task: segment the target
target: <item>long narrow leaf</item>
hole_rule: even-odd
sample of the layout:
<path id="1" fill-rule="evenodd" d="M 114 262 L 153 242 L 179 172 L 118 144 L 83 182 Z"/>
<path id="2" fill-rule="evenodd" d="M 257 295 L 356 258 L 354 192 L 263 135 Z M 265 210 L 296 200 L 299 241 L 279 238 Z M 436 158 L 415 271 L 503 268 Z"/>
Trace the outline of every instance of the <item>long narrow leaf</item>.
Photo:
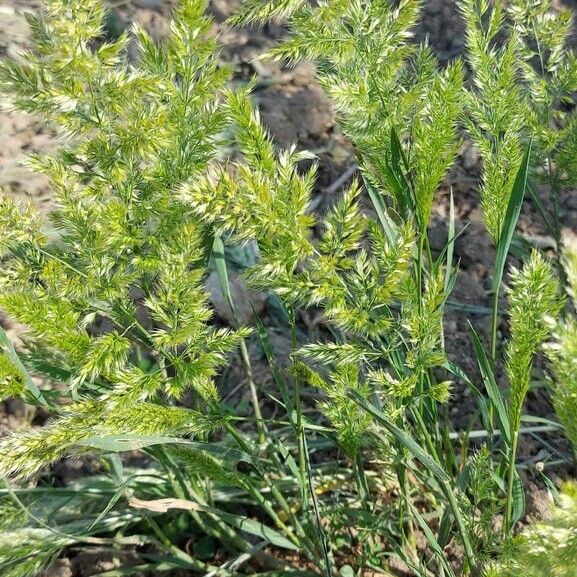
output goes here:
<path id="1" fill-rule="evenodd" d="M 390 133 L 390 154 L 389 161 L 385 166 L 388 173 L 385 175 L 388 183 L 395 195 L 398 204 L 404 216 L 415 215 L 416 207 L 412 194 L 401 165 L 401 161 L 406 167 L 407 163 L 399 138 L 393 126 Z"/>
<path id="2" fill-rule="evenodd" d="M 386 235 L 388 240 L 391 244 L 395 242 L 396 236 L 395 226 L 387 211 L 383 196 L 378 189 L 365 179 L 365 186 L 368 192 L 370 199 L 377 214 L 377 216 Z"/>
<path id="3" fill-rule="evenodd" d="M 454 198 L 452 189 L 451 187 L 450 194 L 449 216 L 448 237 L 446 251 L 446 261 L 445 284 L 445 291 L 448 295 L 450 291 L 447 289 L 456 281 L 451 277 L 456 277 L 456 274 L 453 270 L 453 258 L 455 239 L 456 239 L 455 232 L 455 215 Z"/>
<path id="4" fill-rule="evenodd" d="M 262 523 L 240 515 L 232 514 L 217 508 L 202 505 L 196 502 L 185 499 L 173 499 L 173 498 L 149 500 L 142 500 L 132 497 L 129 501 L 130 505 L 138 509 L 143 509 L 158 513 L 164 513 L 171 509 L 184 510 L 189 510 L 208 513 L 217 517 L 224 522 L 241 530 L 250 534 L 260 537 L 273 545 L 283 548 L 293 550 L 298 550 L 297 546 L 275 530 Z"/>
<path id="5" fill-rule="evenodd" d="M 527 184 L 532 146 L 532 140 L 528 145 L 522 162 L 515 179 L 507 209 L 497 248 L 494 277 L 492 287 L 495 292 L 500 289 L 506 261 L 510 246 L 520 213 Z"/>
<path id="6" fill-rule="evenodd" d="M 22 376 L 26 387 L 34 399 L 44 406 L 48 406 L 48 403 L 40 390 L 34 382 L 18 355 L 15 349 L 3 328 L 0 326 L 0 348 L 8 358 L 14 366 L 18 369 Z"/>
<path id="7" fill-rule="evenodd" d="M 97 449 L 109 452 L 124 452 L 142 449 L 156 445 L 169 445 L 173 444 L 184 445 L 193 450 L 209 453 L 211 455 L 233 463 L 243 462 L 252 463 L 254 459 L 248 454 L 236 449 L 213 443 L 200 443 L 176 437 L 169 437 L 154 435 L 108 435 L 101 437 L 93 437 L 85 439 L 76 443 L 77 446 Z"/>
<path id="8" fill-rule="evenodd" d="M 238 325 L 238 317 L 233 298 L 230 289 L 230 285 L 225 257 L 225 251 L 224 244 L 220 235 L 215 235 L 213 242 L 212 254 L 216 268 L 217 273 L 221 290 L 226 300 L 235 321 Z"/>
<path id="9" fill-rule="evenodd" d="M 431 548 L 438 558 L 440 564 L 447 575 L 451 576 L 455 575 L 449 564 L 442 547 L 422 516 L 408 498 L 406 500 L 413 516 L 416 520 Z"/>
<path id="10" fill-rule="evenodd" d="M 526 503 L 525 500 L 525 494 L 523 484 L 517 472 L 515 472 L 515 477 L 513 485 L 513 494 L 512 511 L 511 520 L 512 526 L 515 526 L 518 521 L 524 516 Z"/>
<path id="11" fill-rule="evenodd" d="M 391 423 L 385 414 L 355 391 L 349 389 L 346 394 L 362 408 L 371 415 L 394 436 L 401 445 L 405 448 L 441 481 L 445 482 L 450 479 L 438 463 L 427 453 L 420 447 L 414 439 L 395 425 Z"/>
<path id="12" fill-rule="evenodd" d="M 255 315 L 255 322 L 262 347 L 268 362 L 271 368 L 273 378 L 279 389 L 289 417 L 293 426 L 296 422 L 296 416 L 294 411 L 293 402 L 289 393 L 287 382 L 278 363 L 277 356 L 268 335 L 266 327 L 258 315 Z"/>
<path id="13" fill-rule="evenodd" d="M 509 420 L 501 392 L 495 379 L 494 370 L 492 364 L 487 356 L 480 340 L 472 325 L 470 325 L 474 345 L 478 363 L 481 374 L 489 399 L 497 414 L 498 427 L 506 442 L 510 445 L 510 429 Z"/>

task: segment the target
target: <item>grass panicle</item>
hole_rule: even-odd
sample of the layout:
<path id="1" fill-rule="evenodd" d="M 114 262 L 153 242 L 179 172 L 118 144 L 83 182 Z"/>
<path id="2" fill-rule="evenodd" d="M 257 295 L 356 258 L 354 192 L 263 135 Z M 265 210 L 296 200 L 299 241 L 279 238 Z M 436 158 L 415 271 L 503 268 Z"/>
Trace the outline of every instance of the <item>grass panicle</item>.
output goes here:
<path id="1" fill-rule="evenodd" d="M 567 484 L 550 521 L 530 526 L 514 537 L 524 507 L 519 438 L 561 431 L 576 445 L 577 326 L 572 309 L 577 293 L 577 247 L 572 235 L 561 235 L 558 196 L 577 182 L 577 125 L 572 106 L 577 84 L 577 59 L 568 47 L 571 21 L 568 11 L 553 12 L 550 2 L 460 0 L 466 38 L 465 54 L 440 67 L 430 45 L 413 40 L 422 13 L 419 0 L 244 1 L 227 25 L 285 24 L 288 35 L 261 57 L 291 64 L 306 58 L 315 64 L 316 78 L 332 102 L 338 125 L 355 150 L 358 172 L 322 215 L 314 210 L 318 170 L 315 156 L 295 143 L 281 149 L 263 124 L 251 95 L 258 83 L 237 81 L 219 53 L 219 40 L 203 0 L 177 1 L 165 40 L 157 42 L 139 25 L 105 40 L 106 5 L 100 0 L 46 0 L 43 12 L 28 15 L 33 47 L 20 59 L 1 58 L 0 91 L 11 109 L 39 115 L 57 129 L 61 143 L 53 154 L 31 154 L 26 163 L 49 180 L 54 206 L 46 216 L 3 195 L 0 199 L 0 309 L 24 330 L 15 344 L 0 329 L 0 399 L 21 398 L 31 417 L 0 441 L 0 573 L 9 577 L 33 577 L 68 549 L 96 547 L 138 554 L 139 564 L 104 572 L 103 577 L 175 570 L 211 575 L 351 576 L 369 571 L 388 574 L 393 557 L 413 576 L 544 574 L 545 564 L 559 573 L 575 566 L 574 487 Z M 459 277 L 455 258 L 457 199 L 451 190 L 446 247 L 433 247 L 428 235 L 433 213 L 465 139 L 478 149 L 482 162 L 478 186 L 485 227 L 496 249 L 489 353 L 478 315 L 470 319 L 480 380 L 450 348 L 448 308 L 471 311 L 450 294 Z M 524 248 L 515 235 L 523 200 L 530 195 L 556 244 L 565 274 L 558 274 L 554 259 Z M 525 413 L 525 399 L 538 378 L 535 357 L 546 350 L 551 396 L 559 423 Z M 53 464 L 68 457 L 92 460 L 99 471 L 60 486 Z M 241 315 L 235 282 L 248 284 L 267 295 L 267 314 Z M 206 280 L 217 278 L 231 326 L 215 316 Z M 452 410 L 466 395 L 476 403 L 465 425 L 456 430 Z M 499 343 L 499 295 L 505 285 L 509 305 L 505 345 Z M 510 250 L 523 261 L 505 276 Z M 543 446 L 566 461 L 563 451 L 543 438 Z M 303 321 L 320 330 L 309 340 Z"/>

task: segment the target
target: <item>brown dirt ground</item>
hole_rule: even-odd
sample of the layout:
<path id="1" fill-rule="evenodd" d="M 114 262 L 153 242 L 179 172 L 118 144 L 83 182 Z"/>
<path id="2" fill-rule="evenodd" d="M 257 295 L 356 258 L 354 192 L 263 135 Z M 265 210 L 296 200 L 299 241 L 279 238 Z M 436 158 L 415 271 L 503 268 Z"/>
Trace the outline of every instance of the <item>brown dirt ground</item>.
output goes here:
<path id="1" fill-rule="evenodd" d="M 209 3 L 224 45 L 223 58 L 236 67 L 238 81 L 257 74 L 262 84 L 255 94 L 263 119 L 280 146 L 296 143 L 318 154 L 320 168 L 317 186 L 317 209 L 322 212 L 332 203 L 336 191 L 332 184 L 354 164 L 354 153 L 336 126 L 330 103 L 314 81 L 314 69 L 306 63 L 290 69 L 253 63 L 255 56 L 283 36 L 283 27 L 272 25 L 256 30 L 223 31 L 221 23 L 235 10 L 236 0 L 214 0 Z M 430 232 L 433 248 L 440 251 L 446 239 L 448 194 L 451 187 L 455 197 L 459 230 L 465 229 L 455 245 L 455 255 L 460 261 L 460 273 L 452 300 L 463 304 L 488 306 L 494 251 L 487 237 L 482 222 L 476 185 L 480 171 L 479 156 L 466 142 L 455 166 L 437 197 Z M 54 131 L 32 116 L 6 113 L 0 110 L 0 185 L 8 194 L 31 202 L 44 212 L 50 208 L 50 192 L 44 178 L 32 174 L 20 163 L 28 152 L 49 152 L 58 145 Z M 442 63 L 458 56 L 463 50 L 462 25 L 453 1 L 431 0 L 425 3 L 423 20 L 417 32 L 418 39 L 428 38 Z M 455 311 L 448 315 L 446 321 L 446 344 L 449 355 L 473 376 L 478 376 L 467 323 L 469 317 L 483 339 L 488 341 L 489 325 L 488 317 Z M 170 2 L 158 0 L 113 1 L 116 26 L 123 28 L 134 20 L 145 26 L 159 39 L 166 34 Z M 41 2 L 35 0 L 12 0 L 0 4 L 0 55 L 16 55 L 27 43 L 27 29 L 22 14 L 23 9 L 36 9 Z M 88 577 L 98 568 L 102 571 L 113 563 L 105 556 L 87 559 L 88 553 L 80 551 L 61 561 L 45 573 L 45 577 Z M 251 293 L 240 301 L 251 300 L 257 311 L 267 319 L 275 346 L 286 353 L 291 348 L 280 326 L 274 303 L 264 295 Z M 0 406 L 0 433 L 17 427 L 32 417 L 19 402 L 11 401 Z M 465 387 L 456 390 L 450 409 L 456 427 L 464 427 L 475 403 Z M 539 439 L 527 438 L 521 448 L 521 457 L 528 460 L 541 460 L 552 454 L 553 449 L 565 451 L 554 438 L 552 448 L 545 448 Z M 524 207 L 519 227 L 522 233 L 531 236 L 545 237 L 546 233 L 533 207 L 528 201 Z M 235 403 L 246 402 L 243 371 L 238 361 L 222 381 L 238 384 L 227 392 Z M 322 321 L 316 311 L 308 311 L 301 316 L 302 340 L 315 340 L 323 331 Z M 572 190 L 561 198 L 562 221 L 564 226 L 577 230 L 577 197 Z M 543 388 L 529 394 L 528 407 L 529 413 L 547 417 L 553 412 Z M 537 517 L 542 508 L 543 486 L 532 477 L 529 504 Z M 214 282 L 209 281 L 219 322 L 225 323 L 230 320 Z M 256 377 L 264 387 L 271 385 L 266 363 L 262 359 L 256 363 Z M 73 462 L 59 465 L 61 479 L 73 478 L 83 466 Z M 17 337 L 18 329 L 3 319 L 2 323 L 12 336 Z M 241 281 L 235 282 L 235 288 L 243 298 L 248 293 Z M 251 313 L 248 307 L 240 313 L 248 321 Z"/>

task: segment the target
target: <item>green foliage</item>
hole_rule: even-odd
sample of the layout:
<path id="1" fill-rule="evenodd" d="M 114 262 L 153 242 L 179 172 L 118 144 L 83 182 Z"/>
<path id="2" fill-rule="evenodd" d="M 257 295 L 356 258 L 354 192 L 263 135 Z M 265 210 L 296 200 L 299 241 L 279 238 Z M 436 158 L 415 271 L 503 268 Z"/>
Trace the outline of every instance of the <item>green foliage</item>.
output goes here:
<path id="1" fill-rule="evenodd" d="M 49 529 L 31 529 L 27 528 L 13 531 L 6 531 L 2 533 L 4 542 L 0 547 L 0 566 L 4 569 L 6 577 L 20 577 L 38 574 L 48 563 L 56 558 L 60 550 L 71 543 L 68 539 L 55 537 Z"/>
<path id="2" fill-rule="evenodd" d="M 463 61 L 457 60 L 440 69 L 430 47 L 411 41 L 421 8 L 416 0 L 245 1 L 233 24 L 286 21 L 289 36 L 265 56 L 293 63 L 305 57 L 316 62 L 318 79 L 333 103 L 341 129 L 355 147 L 361 172 L 323 216 L 311 211 L 317 173 L 313 155 L 294 146 L 282 150 L 274 144 L 251 101 L 252 85 L 231 87 L 231 71 L 221 63 L 211 23 L 202 0 L 180 0 L 166 40 L 158 44 L 138 25 L 109 43 L 102 43 L 104 3 L 85 0 L 48 0 L 44 16 L 29 16 L 34 48 L 20 63 L 5 59 L 0 65 L 0 87 L 14 109 L 38 113 L 57 127 L 66 142 L 54 156 L 34 155 L 27 162 L 50 180 L 55 206 L 47 219 L 3 196 L 0 202 L 0 309 L 26 329 L 17 350 L 0 333 L 0 398 L 20 397 L 49 415 L 46 424 L 15 431 L 0 439 L 0 476 L 13 484 L 36 477 L 40 485 L 0 493 L 0 543 L 0 571 L 10 577 L 32 577 L 64 548 L 74 545 L 136 545 L 146 563 L 137 570 L 178 569 L 206 574 L 283 570 L 289 576 L 306 566 L 327 577 L 352 571 L 386 571 L 389 556 L 399 557 L 418 575 L 454 575 L 445 550 L 451 542 L 463 551 L 463 574 L 478 574 L 500 548 L 494 519 L 503 514 L 503 538 L 510 539 L 520 512 L 513 502 L 523 494 L 515 464 L 524 400 L 531 385 L 534 356 L 553 330 L 555 343 L 548 348 L 553 374 L 553 402 L 570 439 L 574 440 L 577 333 L 572 316 L 560 321 L 560 283 L 551 264 L 535 251 L 512 276 L 508 292 L 510 333 L 503 368 L 511 386 L 508 400 L 500 396 L 496 341 L 500 274 L 495 282 L 493 354 L 489 358 L 475 332 L 475 346 L 488 394 L 445 353 L 446 307 L 456 276 L 452 260 L 454 238 L 435 256 L 427 235 L 434 199 L 457 155 L 463 126 L 483 156 L 481 199 L 489 236 L 501 247 L 499 264 L 502 271 L 510 240 L 525 187 L 527 141 L 534 140 L 531 179 L 546 182 L 553 197 L 574 180 L 574 120 L 564 106 L 576 86 L 575 59 L 566 49 L 569 21 L 566 12 L 553 19 L 548 3 L 462 0 L 471 82 L 465 86 Z M 250 327 L 239 326 L 226 271 L 231 249 L 251 243 L 258 255 L 241 271 L 248 284 L 273 294 L 291 337 L 290 359 L 277 358 L 264 321 L 255 319 L 276 392 L 257 383 Z M 92 477 L 60 490 L 50 486 L 47 466 L 68 455 L 83 457 L 89 451 L 105 466 L 106 478 Z M 218 378 L 238 347 L 249 387 L 252 412 L 222 399 Z M 468 385 L 480 404 L 465 432 L 454 431 L 446 418 L 455 380 Z M 204 281 L 214 266 L 235 319 L 234 328 L 215 326 Z M 326 339 L 301 344 L 299 314 L 306 309 L 320 311 Z M 566 241 L 565 268 L 570 297 L 577 295 L 577 251 Z M 147 453 L 147 471 L 131 470 L 117 454 L 134 448 Z M 300 551 L 299 567 L 277 552 L 278 547 Z M 555 206 L 542 214 L 557 234 Z M 426 538 L 425 552 L 414 548 L 417 531 Z M 378 220 L 362 201 L 368 188 Z M 275 408 L 272 418 L 259 406 L 267 399 Z M 485 437 L 481 449 L 472 447 L 469 437 Z M 449 235 L 455 234 L 454 208 L 451 204 Z M 495 409 L 501 436 L 494 434 Z"/>
<path id="3" fill-rule="evenodd" d="M 165 405 L 165 398 L 179 399 L 191 388 L 205 404 L 216 409 L 220 397 L 213 379 L 232 351 L 250 331 L 211 328 L 211 313 L 203 284 L 208 258 L 210 232 L 173 193 L 182 182 L 204 172 L 219 150 L 219 137 L 227 117 L 220 108 L 221 91 L 230 73 L 217 63 L 216 43 L 207 36 L 211 25 L 200 2 L 188 1 L 179 4 L 167 43 L 158 47 L 141 28 L 95 50 L 92 42 L 102 33 L 103 3 L 49 1 L 45 17 L 29 16 L 35 48 L 22 65 L 6 59 L 1 66 L 2 90 L 11 94 L 13 107 L 49 117 L 70 140 L 55 157 L 32 156 L 30 166 L 49 176 L 56 206 L 45 223 L 30 208 L 22 209 L 5 196 L 0 203 L 2 251 L 6 258 L 1 275 L 1 309 L 27 328 L 26 348 L 19 352 L 25 368 L 42 367 L 46 384 L 61 382 L 62 374 L 70 390 L 53 398 L 50 409 L 56 418 L 51 424 L 33 431 L 16 432 L 1 441 L 1 476 L 24 478 L 73 450 L 80 440 L 110 434 L 205 435 L 217 422 L 208 414 Z M 3 397 L 24 395 L 23 370 L 4 354 L 1 358 Z M 140 56 L 138 69 L 128 59 L 127 44 L 132 37 Z M 147 355 L 155 361 L 144 369 L 137 360 Z M 69 394 L 78 402 L 61 408 Z"/>
<path id="4" fill-rule="evenodd" d="M 526 528 L 517 536 L 506 543 L 502 557 L 499 562 L 491 564 L 485 572 L 485 577 L 511 577 L 522 574 L 528 577 L 562 576 L 569 577 L 575 574 L 575 570 L 577 558 L 577 535 L 575 531 L 577 520 L 577 491 L 574 482 L 569 482 L 564 485 L 558 504 L 554 507 L 550 518 Z"/>
<path id="5" fill-rule="evenodd" d="M 575 418 L 577 407 L 577 367 L 575 359 L 577 358 L 577 322 L 573 313 L 555 322 L 554 327 L 553 340 L 546 345 L 546 350 L 551 364 L 552 378 L 550 382 L 555 410 L 560 421 L 564 427 L 567 436 L 575 447 L 577 447 L 577 424 Z M 567 233 L 563 239 L 563 264 L 567 279 L 567 290 L 572 306 L 575 307 L 575 303 L 577 284 L 577 243 L 572 233 Z"/>
<path id="6" fill-rule="evenodd" d="M 10 398 L 16 398 L 23 397 L 25 393 L 24 377 L 22 373 L 10 360 L 5 354 L 0 354 L 0 400 L 4 400 Z"/>
<path id="7" fill-rule="evenodd" d="M 489 447 L 485 445 L 470 456 L 464 470 L 466 474 L 467 486 L 461 497 L 463 505 L 465 519 L 468 526 L 477 555 L 482 562 L 488 562 L 500 548 L 500 537 L 495 529 L 495 518 L 500 509 L 498 484 L 494 475 L 487 474 L 492 468 L 491 462 L 492 456 Z"/>
<path id="8" fill-rule="evenodd" d="M 520 167 L 522 155 L 522 132 L 526 125 L 525 117 L 527 106 L 522 88 L 519 82 L 519 42 L 516 32 L 512 33 L 502 48 L 495 48 L 495 39 L 502 30 L 504 22 L 503 10 L 499 3 L 492 4 L 486 1 L 467 0 L 459 3 L 466 23 L 467 57 L 473 71 L 474 90 L 467 93 L 467 112 L 466 125 L 472 140 L 481 153 L 483 160 L 483 181 L 481 189 L 481 199 L 486 225 L 493 242 L 497 244 L 502 230 L 505 214 L 516 173 Z"/>
<path id="9" fill-rule="evenodd" d="M 511 276 L 511 285 L 509 291 L 509 313 L 511 334 L 507 348 L 506 370 L 511 386 L 510 391 L 509 416 L 512 432 L 519 430 L 523 401 L 529 389 L 534 356 L 550 333 L 551 329 L 548 319 L 555 318 L 559 315 L 562 303 L 559 284 L 553 274 L 552 267 L 535 250 L 521 271 L 513 269 Z"/>
<path id="10" fill-rule="evenodd" d="M 117 383 L 126 390 L 144 389 L 138 396 L 149 398 L 162 391 L 175 398 L 191 387 L 210 403 L 219 398 L 211 379 L 247 331 L 214 331 L 208 323 L 211 316 L 203 286 L 209 232 L 173 194 L 182 181 L 203 172 L 217 152 L 225 115 L 219 108 L 219 92 L 229 73 L 217 64 L 214 41 L 206 38 L 210 25 L 199 2 L 183 2 L 178 10 L 166 45 L 156 47 L 142 29 L 134 32 L 140 57 L 138 69 L 127 61 L 127 35 L 94 51 L 90 42 L 101 33 L 102 4 L 50 2 L 46 19 L 30 18 L 36 49 L 23 66 L 9 61 L 2 64 L 3 89 L 14 95 L 13 105 L 23 110 L 43 113 L 75 138 L 55 157 L 33 157 L 30 165 L 49 175 L 57 206 L 49 217 L 57 239 L 48 242 L 30 208 L 22 214 L 9 199 L 2 199 L 2 235 L 5 249 L 11 256 L 2 272 L 2 309 L 28 327 L 32 347 L 42 345 L 52 364 L 73 374 L 71 385 L 78 391 L 96 382 L 112 394 Z M 134 365 L 134 358 L 143 348 L 174 370 L 170 376 L 164 371 L 148 374 Z M 148 315 L 150 326 L 145 327 L 138 320 L 139 311 Z M 111 329 L 98 336 L 98 326 L 109 323 Z"/>
<path id="11" fill-rule="evenodd" d="M 240 25 L 251 22 L 264 24 L 269 21 L 274 20 L 282 21 L 296 12 L 304 6 L 306 0 L 279 0 L 268 2 L 263 2 L 259 0 L 248 0 L 242 3 L 241 11 L 230 19 L 230 23 L 234 25 Z"/>
<path id="12" fill-rule="evenodd" d="M 267 2 L 258 13 L 249 2 L 240 15 L 241 22 L 260 22 L 266 9 L 289 19 L 289 38 L 280 45 L 271 49 L 265 57 L 294 62 L 306 58 L 317 63 L 319 81 L 332 100 L 341 128 L 354 144 L 363 170 L 369 178 L 395 199 L 395 209 L 404 215 L 409 210 L 421 229 L 426 227 L 431 211 L 434 194 L 454 159 L 458 148 L 457 124 L 462 108 L 463 70 L 459 62 L 450 65 L 442 72 L 438 71 L 435 59 L 427 45 L 417 47 L 411 43 L 412 29 L 418 20 L 420 6 L 417 0 L 404 0 L 395 7 L 384 1 L 352 1 L 330 0 L 314 8 L 299 2 L 281 3 L 289 7 L 281 13 L 276 4 Z M 393 134 L 399 134 L 401 151 L 396 145 Z"/>
<path id="13" fill-rule="evenodd" d="M 509 290 L 509 310 L 511 335 L 507 345 L 506 358 L 506 371 L 510 384 L 509 404 L 508 408 L 509 418 L 509 430 L 507 452 L 508 479 L 506 509 L 504 521 L 505 536 L 521 515 L 522 500 L 518 499 L 521 492 L 515 466 L 518 440 L 524 400 L 530 386 L 534 356 L 550 333 L 551 327 L 547 321 L 558 316 L 562 306 L 559 283 L 554 277 L 551 265 L 544 260 L 541 255 L 534 250 L 521 271 L 514 269 L 511 274 L 511 286 Z M 517 484 L 517 497 L 514 491 Z"/>
<path id="14" fill-rule="evenodd" d="M 514 177 L 521 162 L 524 142 L 530 135 L 534 143 L 533 163 L 535 178 L 549 185 L 552 203 L 542 216 L 559 244 L 560 230 L 557 197 L 561 190 L 573 185 L 577 175 L 575 163 L 575 116 L 566 105 L 571 102 L 577 78 L 577 59 L 568 46 L 572 23 L 570 11 L 554 9 L 551 2 L 535 2 L 531 0 L 512 0 L 504 4 L 482 0 L 461 0 L 460 5 L 466 24 L 467 58 L 473 73 L 473 86 L 467 95 L 466 129 L 483 157 L 483 181 L 481 197 L 487 229 L 496 245 L 499 239 Z"/>
<path id="15" fill-rule="evenodd" d="M 251 274 L 253 282 L 277 290 L 294 298 L 298 297 L 291 286 L 292 274 L 298 264 L 314 251 L 309 236 L 315 219 L 306 212 L 316 173 L 313 168 L 301 177 L 295 169 L 298 162 L 310 156 L 305 153 L 297 153 L 294 149 L 285 151 L 277 158 L 270 138 L 260 124 L 258 115 L 252 108 L 246 92 L 228 93 L 228 103 L 239 147 L 247 162 L 235 166 L 235 178 L 223 167 L 216 168 L 204 178 L 191 182 L 183 187 L 181 197 L 196 213 L 222 233 L 233 233 L 232 239 L 241 242 L 257 237 L 261 240 L 259 247 L 260 261 Z"/>
<path id="16" fill-rule="evenodd" d="M 530 99 L 530 106 L 527 112 L 527 120 L 536 139 L 540 156 L 545 159 L 544 171 L 548 180 L 558 187 L 572 186 L 575 182 L 576 174 L 572 159 L 574 154 L 575 117 L 562 106 L 571 101 L 571 96 L 577 85 L 577 61 L 574 53 L 569 50 L 569 41 L 573 24 L 570 11 L 566 9 L 558 10 L 554 15 L 552 11 L 552 5 L 548 2 L 527 2 L 511 1 L 508 10 L 508 14 L 512 21 L 512 25 L 521 40 L 519 49 L 520 59 L 519 65 L 522 79 Z"/>
<path id="17" fill-rule="evenodd" d="M 165 407 L 151 403 L 127 404 L 123 397 L 110 402 L 88 401 L 69 406 L 58 419 L 40 429 L 15 433 L 1 440 L 0 475 L 5 478 L 23 479 L 35 474 L 40 468 L 73 451 L 80 441 L 93 437 L 120 434 L 161 435 L 205 435 L 217 426 L 217 421 L 195 411 L 176 407 Z"/>

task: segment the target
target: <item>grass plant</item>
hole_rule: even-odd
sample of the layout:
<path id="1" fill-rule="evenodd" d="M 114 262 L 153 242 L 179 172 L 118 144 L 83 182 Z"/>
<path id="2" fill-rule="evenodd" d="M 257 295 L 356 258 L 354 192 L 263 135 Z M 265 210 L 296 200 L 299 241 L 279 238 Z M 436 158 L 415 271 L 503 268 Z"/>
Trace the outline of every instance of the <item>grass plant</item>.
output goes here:
<path id="1" fill-rule="evenodd" d="M 569 105 L 577 87 L 577 58 L 568 48 L 570 12 L 553 12 L 549 2 L 460 0 L 466 30 L 466 54 L 441 68 L 429 46 L 411 39 L 422 8 L 416 0 L 326 0 L 313 5 L 301 0 L 245 0 L 230 26 L 284 21 L 289 36 L 262 57 L 292 63 L 305 59 L 315 62 L 318 81 L 331 100 L 341 130 L 355 148 L 360 173 L 324 215 L 310 210 L 318 171 L 312 154 L 295 146 L 279 149 L 262 123 L 250 95 L 255 84 L 232 84 L 232 70 L 221 62 L 218 41 L 202 0 L 179 0 L 166 40 L 158 44 L 138 25 L 109 42 L 102 40 L 107 9 L 101 0 L 46 0 L 43 13 L 28 15 L 34 48 L 19 61 L 4 59 L 0 65 L 0 87 L 12 109 L 36 113 L 58 128 L 65 143 L 52 155 L 31 155 L 28 165 L 49 178 L 55 206 L 46 218 L 4 195 L 0 201 L 0 309 L 26 329 L 16 346 L 0 331 L 0 399 L 19 398 L 36 411 L 35 423 L 0 438 L 0 571 L 3 577 L 32 577 L 71 546 L 134 550 L 141 562 L 97 574 L 103 577 L 165 573 L 175 574 L 350 577 L 372 573 L 391 575 L 392 558 L 413 576 L 509 575 L 528 564 L 527 575 L 541 575 L 543 531 L 558 531 L 564 567 L 576 566 L 569 487 L 550 525 L 538 525 L 513 538 L 526 508 L 517 452 L 520 437 L 540 427 L 577 442 L 575 392 L 577 332 L 571 310 L 577 289 L 576 241 L 560 232 L 559 195 L 577 182 L 577 121 Z M 451 194 L 446 246 L 436 254 L 427 236 L 436 195 L 456 161 L 464 138 L 470 139 L 482 155 L 480 195 L 487 232 L 495 247 L 490 339 L 485 343 L 470 326 L 480 379 L 446 355 L 444 321 L 459 269 L 453 258 L 456 235 L 454 200 Z M 243 267 L 243 279 L 279 305 L 280 326 L 291 346 L 288 360 L 276 348 L 269 324 L 257 316 L 251 326 L 242 326 L 230 284 L 231 252 L 252 242 L 259 258 Z M 558 248 L 556 256 L 527 249 L 515 235 L 524 197 L 536 205 Z M 545 350 L 549 360 L 550 392 L 559 420 L 525 415 L 524 402 L 535 380 L 535 359 Z M 97 461 L 100 473 L 56 487 L 50 465 L 70 455 Z M 227 402 L 219 376 L 234 357 L 243 367 L 249 402 L 244 407 Z M 446 416 L 456 388 L 469 389 L 477 405 L 465 431 L 456 431 Z M 215 270 L 234 325 L 220 328 L 214 321 L 205 280 Z M 322 312 L 327 339 L 303 343 L 299 315 L 311 307 Z M 257 346 L 265 358 L 274 387 L 262 386 L 253 368 Z M 507 292 L 507 338 L 498 338 L 500 290 Z M 507 266 L 512 249 L 522 264 Z M 370 211 L 361 207 L 364 194 L 372 201 Z M 548 194 L 539 198 L 536 183 Z"/>

